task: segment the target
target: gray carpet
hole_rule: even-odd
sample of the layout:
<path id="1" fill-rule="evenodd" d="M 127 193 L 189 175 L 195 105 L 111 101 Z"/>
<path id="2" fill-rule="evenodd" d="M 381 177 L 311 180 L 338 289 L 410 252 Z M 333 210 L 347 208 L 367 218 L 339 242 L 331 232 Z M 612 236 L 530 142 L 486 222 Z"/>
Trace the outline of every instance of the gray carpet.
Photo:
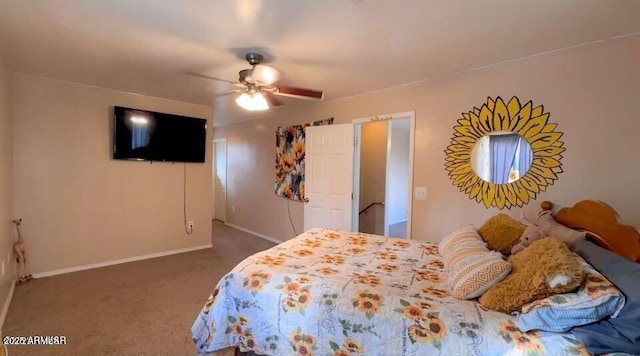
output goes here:
<path id="1" fill-rule="evenodd" d="M 67 346 L 8 346 L 9 356 L 33 355 L 193 355 L 195 350 L 190 334 L 190 328 L 200 309 L 220 278 L 238 263 L 251 254 L 270 248 L 274 244 L 214 221 L 213 226 L 212 249 L 203 250 L 39 279 L 17 287 L 3 329 L 3 335 L 64 335 L 67 339 Z"/>

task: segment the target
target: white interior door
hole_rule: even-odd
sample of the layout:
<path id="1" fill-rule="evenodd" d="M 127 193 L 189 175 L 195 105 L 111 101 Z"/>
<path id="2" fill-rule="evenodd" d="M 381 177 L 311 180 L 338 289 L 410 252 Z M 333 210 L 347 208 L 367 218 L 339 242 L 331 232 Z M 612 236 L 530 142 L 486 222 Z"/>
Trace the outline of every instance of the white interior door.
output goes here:
<path id="1" fill-rule="evenodd" d="M 227 180 L 227 148 L 226 139 L 221 139 L 219 140 L 214 140 L 215 161 L 214 164 L 214 173 L 213 177 L 214 181 L 214 218 L 226 222 L 226 202 Z"/>
<path id="2" fill-rule="evenodd" d="M 343 124 L 341 125 L 311 126 L 306 128 L 305 196 L 308 200 L 304 208 L 304 231 L 318 227 L 352 231 L 352 200 L 353 178 L 353 159 L 354 145 L 352 124 Z"/>

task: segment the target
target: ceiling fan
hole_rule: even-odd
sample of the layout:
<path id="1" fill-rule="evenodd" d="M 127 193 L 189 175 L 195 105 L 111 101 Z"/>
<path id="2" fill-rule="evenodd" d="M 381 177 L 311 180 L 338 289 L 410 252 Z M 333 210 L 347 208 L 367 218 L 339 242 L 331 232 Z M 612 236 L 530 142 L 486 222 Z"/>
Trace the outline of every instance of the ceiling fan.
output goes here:
<path id="1" fill-rule="evenodd" d="M 314 90 L 278 85 L 274 84 L 279 80 L 279 72 L 276 68 L 263 64 L 264 58 L 261 54 L 250 52 L 245 57 L 252 68 L 239 71 L 238 83 L 212 77 L 206 77 L 211 79 L 224 81 L 242 88 L 224 93 L 218 95 L 218 96 L 236 93 L 241 93 L 235 100 L 238 105 L 247 110 L 252 111 L 257 111 L 266 110 L 271 106 L 278 106 L 284 104 L 273 96 L 285 96 L 300 99 L 322 101 L 324 96 L 324 92 Z"/>

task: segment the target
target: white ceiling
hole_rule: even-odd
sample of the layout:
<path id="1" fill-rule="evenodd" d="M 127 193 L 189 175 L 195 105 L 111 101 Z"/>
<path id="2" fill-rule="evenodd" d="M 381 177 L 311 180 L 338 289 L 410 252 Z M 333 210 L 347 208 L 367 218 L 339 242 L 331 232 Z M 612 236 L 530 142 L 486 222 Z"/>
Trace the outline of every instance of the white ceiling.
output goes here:
<path id="1" fill-rule="evenodd" d="M 248 50 L 256 50 L 265 55 L 270 64 L 284 72 L 281 84 L 325 91 L 325 100 L 332 100 L 551 50 L 640 31 L 640 1 L 634 0 L 393 0 L 241 0 L 237 1 L 181 0 L 0 0 L 0 42 L 4 57 L 15 71 L 210 106 L 214 106 L 214 122 L 216 126 L 259 117 L 264 114 L 246 112 L 235 105 L 233 96 L 213 97 L 232 88 L 229 84 L 201 78 L 190 72 L 237 81 L 237 71 L 249 67 L 243 58 Z M 310 101 L 285 98 L 286 105 L 272 110 L 280 110 L 315 103 Z"/>

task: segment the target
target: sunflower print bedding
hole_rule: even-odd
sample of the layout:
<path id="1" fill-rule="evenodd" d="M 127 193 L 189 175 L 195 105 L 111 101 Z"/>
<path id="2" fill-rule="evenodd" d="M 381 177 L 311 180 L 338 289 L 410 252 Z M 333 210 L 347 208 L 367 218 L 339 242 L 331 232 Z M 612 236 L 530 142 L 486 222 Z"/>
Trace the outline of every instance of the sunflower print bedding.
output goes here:
<path id="1" fill-rule="evenodd" d="M 291 240 L 247 258 L 219 281 L 192 326 L 192 336 L 200 355 L 238 345 L 241 350 L 267 355 L 430 355 L 438 354 L 483 355 L 589 355 L 570 334 L 539 332 L 519 332 L 513 317 L 502 313 L 481 310 L 476 302 L 459 300 L 450 296 L 443 265 L 436 244 L 364 234 L 321 229 L 313 229 Z"/>

